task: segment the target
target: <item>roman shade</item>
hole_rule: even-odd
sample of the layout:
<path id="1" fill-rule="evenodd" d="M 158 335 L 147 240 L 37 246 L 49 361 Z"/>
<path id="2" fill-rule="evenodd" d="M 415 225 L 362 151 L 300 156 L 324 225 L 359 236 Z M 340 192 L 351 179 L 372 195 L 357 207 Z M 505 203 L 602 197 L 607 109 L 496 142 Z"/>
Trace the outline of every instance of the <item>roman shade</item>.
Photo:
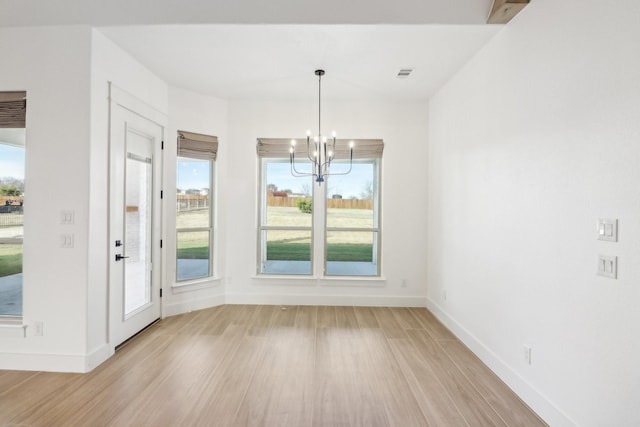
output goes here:
<path id="1" fill-rule="evenodd" d="M 178 131 L 177 152 L 178 156 L 196 158 L 208 160 L 216 160 L 218 148 L 218 137 L 207 135 L 184 131 Z"/>
<path id="2" fill-rule="evenodd" d="M 25 128 L 26 120 L 26 92 L 22 91 L 17 91 L 15 92 L 0 92 L 0 128 Z"/>
<path id="3" fill-rule="evenodd" d="M 361 159 L 382 158 L 384 143 L 382 139 L 337 139 L 334 160 L 349 160 L 349 145 L 352 140 L 354 144 L 353 153 L 353 159 Z M 291 143 L 292 139 L 272 138 L 258 138 L 257 143 L 257 153 L 260 158 L 288 158 L 290 153 Z M 295 152 L 296 159 L 302 159 L 307 157 L 307 148 L 306 137 L 300 139 L 296 139 Z M 313 151 L 313 140 L 310 143 L 312 153 Z M 328 141 L 327 145 L 330 145 Z"/>

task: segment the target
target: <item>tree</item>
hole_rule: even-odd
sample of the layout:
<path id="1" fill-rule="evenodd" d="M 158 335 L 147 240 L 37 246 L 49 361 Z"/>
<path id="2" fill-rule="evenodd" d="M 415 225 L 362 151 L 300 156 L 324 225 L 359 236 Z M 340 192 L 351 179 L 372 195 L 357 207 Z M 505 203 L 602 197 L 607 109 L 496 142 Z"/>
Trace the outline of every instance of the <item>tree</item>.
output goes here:
<path id="1" fill-rule="evenodd" d="M 373 199 L 374 191 L 374 185 L 373 180 L 368 180 L 363 184 L 361 193 L 360 194 L 361 199 Z"/>
<path id="2" fill-rule="evenodd" d="M 285 190 L 280 190 L 289 195 L 290 195 L 294 192 L 290 189 L 283 189 Z"/>
<path id="3" fill-rule="evenodd" d="M 5 177 L 0 179 L 0 195 L 5 196 L 20 196 L 24 191 L 24 180 L 12 177 Z"/>
<path id="4" fill-rule="evenodd" d="M 312 194 L 312 189 L 310 184 L 308 183 L 304 183 L 306 184 L 301 185 L 301 191 L 300 189 L 301 194 L 303 194 L 307 196 L 311 196 Z"/>
<path id="5" fill-rule="evenodd" d="M 278 191 L 278 189 L 277 185 L 271 183 L 267 185 L 267 192 L 273 192 Z"/>

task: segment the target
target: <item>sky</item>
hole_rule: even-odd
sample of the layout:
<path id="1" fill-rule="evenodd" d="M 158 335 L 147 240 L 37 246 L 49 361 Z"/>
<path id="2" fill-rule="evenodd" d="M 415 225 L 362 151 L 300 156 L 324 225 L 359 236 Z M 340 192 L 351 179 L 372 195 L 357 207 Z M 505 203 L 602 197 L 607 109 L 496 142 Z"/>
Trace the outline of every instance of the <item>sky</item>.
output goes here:
<path id="1" fill-rule="evenodd" d="M 344 199 L 355 198 L 359 198 L 365 189 L 367 182 L 373 181 L 373 165 L 369 163 L 365 164 L 354 163 L 351 172 L 346 175 L 339 175 L 329 176 L 324 184 L 328 185 L 328 198 L 335 194 L 340 194 Z M 319 185 L 309 177 L 292 177 L 289 162 L 278 163 L 274 162 L 270 162 L 268 167 L 267 176 L 267 184 L 276 184 L 279 190 L 291 189 L 295 193 L 304 193 L 304 186 Z M 348 164 L 336 164 L 332 163 L 332 172 L 348 171 Z M 301 166 L 300 170 L 306 170 Z M 306 171 L 310 168 L 307 166 Z"/>
<path id="2" fill-rule="evenodd" d="M 177 188 L 182 190 L 195 189 L 199 190 L 205 188 L 210 188 L 210 181 L 209 177 L 210 171 L 210 162 L 206 160 L 191 159 L 179 158 L 177 165 Z"/>
<path id="3" fill-rule="evenodd" d="M 11 177 L 19 179 L 24 179 L 24 173 L 25 151 L 24 147 L 18 147 L 0 144 L 0 178 L 4 178 Z"/>
<path id="4" fill-rule="evenodd" d="M 369 163 L 354 163 L 351 172 L 347 175 L 337 175 L 331 176 L 327 179 L 328 189 L 328 198 L 335 194 L 340 194 L 344 199 L 355 198 L 360 198 L 368 182 L 373 181 L 373 165 Z M 209 161 L 190 159 L 186 160 L 182 159 L 178 161 L 177 172 L 177 188 L 183 190 L 209 188 Z M 291 189 L 293 193 L 305 193 L 305 185 L 310 189 L 312 184 L 317 185 L 310 177 L 295 177 L 291 175 L 289 161 L 285 162 L 268 162 L 267 184 L 275 184 L 279 190 Z M 348 165 L 332 163 L 332 172 L 348 171 Z M 306 169 L 301 165 L 300 170 L 309 170 L 308 164 Z"/>

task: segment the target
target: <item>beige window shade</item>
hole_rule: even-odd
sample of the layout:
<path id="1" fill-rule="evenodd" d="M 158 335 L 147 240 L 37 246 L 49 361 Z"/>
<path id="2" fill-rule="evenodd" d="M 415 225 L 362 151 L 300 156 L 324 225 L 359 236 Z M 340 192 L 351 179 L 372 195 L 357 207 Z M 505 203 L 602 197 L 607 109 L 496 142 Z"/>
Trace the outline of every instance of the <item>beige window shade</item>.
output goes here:
<path id="1" fill-rule="evenodd" d="M 352 140 L 354 144 L 353 153 L 353 159 L 359 159 L 382 158 L 384 146 L 383 140 L 377 139 L 355 139 L 351 140 L 345 139 L 337 139 L 334 159 L 338 160 L 343 159 L 349 159 L 349 145 Z M 288 158 L 291 146 L 291 139 L 273 138 L 258 138 L 257 145 L 257 153 L 260 158 Z M 296 140 L 295 155 L 297 159 L 307 158 L 307 147 L 306 138 Z M 313 154 L 313 140 L 309 143 Z"/>
<path id="2" fill-rule="evenodd" d="M 177 152 L 178 156 L 189 157 L 212 160 L 216 160 L 218 148 L 218 140 L 216 136 L 207 135 L 183 131 L 178 131 Z"/>
<path id="3" fill-rule="evenodd" d="M 25 128 L 26 120 L 26 92 L 22 91 L 16 92 L 0 92 L 0 128 Z"/>

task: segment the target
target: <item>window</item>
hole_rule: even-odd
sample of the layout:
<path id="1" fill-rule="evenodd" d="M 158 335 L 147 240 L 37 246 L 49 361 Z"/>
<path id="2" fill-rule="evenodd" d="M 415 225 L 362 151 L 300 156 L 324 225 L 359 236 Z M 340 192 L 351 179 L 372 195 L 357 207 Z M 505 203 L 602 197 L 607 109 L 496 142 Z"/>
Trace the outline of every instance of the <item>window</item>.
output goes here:
<path id="1" fill-rule="evenodd" d="M 176 281 L 185 281 L 213 276 L 213 204 L 214 197 L 213 188 L 214 165 L 217 154 L 218 141 L 216 137 L 182 131 L 178 131 L 176 211 Z"/>
<path id="2" fill-rule="evenodd" d="M 23 313 L 23 305 L 22 301 L 23 287 L 22 273 L 23 237 L 24 232 L 23 221 L 25 161 L 25 130 L 26 108 L 26 92 L 0 92 L 0 317 L 20 317 Z"/>
<path id="3" fill-rule="evenodd" d="M 350 174 L 330 176 L 327 180 L 327 185 L 325 241 L 325 275 L 380 276 L 379 253 L 380 246 L 379 201 L 379 159 L 373 159 L 354 161 Z"/>
<path id="4" fill-rule="evenodd" d="M 261 212 L 259 230 L 260 258 L 259 273 L 296 274 L 312 274 L 313 268 L 313 215 L 311 206 L 312 196 L 312 182 L 310 178 L 296 178 L 291 176 L 289 160 L 266 158 L 262 160 L 261 187 Z"/>
<path id="5" fill-rule="evenodd" d="M 258 260 L 257 273 L 262 274 L 292 274 L 338 276 L 380 276 L 380 243 L 381 239 L 379 210 L 380 166 L 383 144 L 382 140 L 357 140 L 352 169 L 350 173 L 343 175 L 330 175 L 322 186 L 318 186 L 311 177 L 295 177 L 291 175 L 289 159 L 290 140 L 260 138 L 257 149 L 260 160 L 260 208 L 258 230 Z M 336 148 L 336 158 L 332 163 L 333 173 L 349 170 L 349 161 L 344 159 L 349 150 Z M 297 161 L 306 158 L 306 144 L 296 144 L 296 169 L 300 171 L 310 170 L 310 161 Z M 343 146 L 348 147 L 348 141 L 342 141 Z"/>

